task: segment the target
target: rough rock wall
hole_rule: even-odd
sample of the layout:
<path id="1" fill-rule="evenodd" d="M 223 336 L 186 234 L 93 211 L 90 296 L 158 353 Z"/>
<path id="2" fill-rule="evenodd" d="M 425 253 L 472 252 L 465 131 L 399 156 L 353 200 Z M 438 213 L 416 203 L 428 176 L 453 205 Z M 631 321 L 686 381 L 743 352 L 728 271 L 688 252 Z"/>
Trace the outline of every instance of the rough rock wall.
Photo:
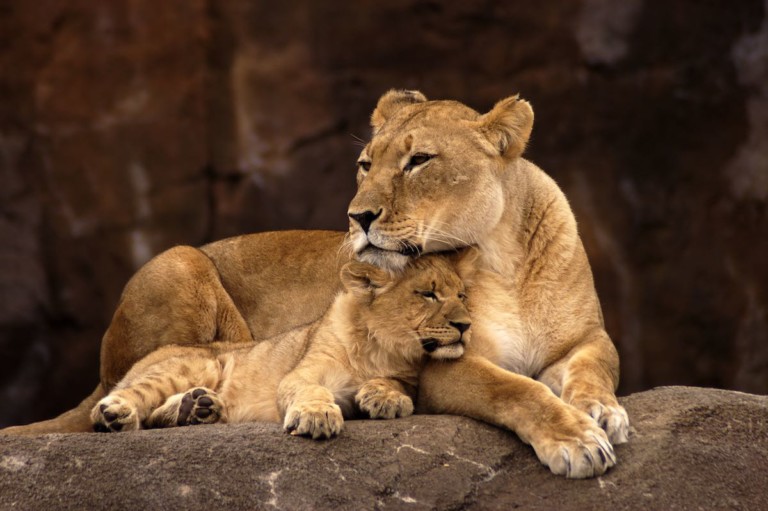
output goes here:
<path id="1" fill-rule="evenodd" d="M 419 88 L 432 98 L 456 98 L 482 110 L 515 91 L 534 103 L 536 122 L 528 156 L 559 181 L 573 204 L 592 263 L 609 330 L 622 353 L 623 393 L 664 383 L 688 383 L 768 393 L 768 88 L 768 23 L 765 0 L 666 3 L 658 0 L 515 2 L 358 1 L 355 5 L 334 1 L 121 0 L 112 2 L 3 0 L 0 4 L 0 236 L 0 395 L 7 406 L 0 423 L 17 423 L 53 415 L 83 397 L 96 382 L 99 340 L 126 280 L 147 258 L 177 243 L 197 244 L 239 233 L 282 228 L 345 228 L 346 203 L 352 195 L 356 137 L 368 137 L 367 118 L 379 94 L 391 87 Z"/>

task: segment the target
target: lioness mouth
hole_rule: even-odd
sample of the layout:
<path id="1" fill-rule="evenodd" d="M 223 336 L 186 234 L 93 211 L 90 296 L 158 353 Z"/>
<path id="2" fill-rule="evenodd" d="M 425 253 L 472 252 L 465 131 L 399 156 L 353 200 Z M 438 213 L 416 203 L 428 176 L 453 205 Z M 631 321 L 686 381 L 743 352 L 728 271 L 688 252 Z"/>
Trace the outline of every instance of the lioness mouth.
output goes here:
<path id="1" fill-rule="evenodd" d="M 388 250 L 377 246 L 369 242 L 359 253 L 362 253 L 366 251 L 370 251 L 393 252 L 398 253 L 405 256 L 411 257 L 420 255 L 423 249 L 418 245 L 414 244 L 410 242 L 403 242 L 403 246 L 397 250 Z"/>

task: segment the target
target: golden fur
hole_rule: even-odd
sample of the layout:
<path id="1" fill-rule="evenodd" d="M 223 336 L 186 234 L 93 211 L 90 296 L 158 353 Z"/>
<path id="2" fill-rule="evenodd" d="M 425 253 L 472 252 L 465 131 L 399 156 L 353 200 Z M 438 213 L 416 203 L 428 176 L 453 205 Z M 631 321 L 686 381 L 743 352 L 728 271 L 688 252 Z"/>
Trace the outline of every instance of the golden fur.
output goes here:
<path id="1" fill-rule="evenodd" d="M 414 411 L 411 396 L 418 381 L 418 372 L 426 357 L 449 359 L 461 356 L 469 336 L 470 317 L 464 302 L 464 284 L 454 270 L 471 271 L 471 264 L 462 263 L 464 256 L 445 257 L 429 255 L 412 262 L 403 272 L 392 273 L 365 263 L 351 261 L 342 268 L 341 277 L 345 290 L 338 295 L 324 316 L 315 323 L 258 343 L 216 343 L 198 347 L 163 346 L 135 364 L 109 394 L 98 402 L 91 411 L 91 419 L 97 431 L 125 431 L 151 427 L 166 427 L 219 422 L 282 421 L 287 431 L 316 438 L 329 438 L 340 432 L 344 418 L 362 412 L 368 417 L 389 419 L 409 415 Z"/>
<path id="2" fill-rule="evenodd" d="M 531 105 L 515 96 L 503 100 L 483 115 L 455 101 L 428 101 L 420 92 L 390 91 L 381 98 L 371 118 L 374 135 L 360 156 L 357 192 L 349 207 L 350 229 L 346 241 L 343 233 L 300 231 L 247 235 L 211 244 L 201 248 L 177 247 L 153 259 L 130 280 L 102 344 L 101 385 L 78 408 L 50 421 L 5 431 L 15 433 L 83 430 L 89 428 L 88 412 L 137 360 L 163 345 L 263 339 L 318 319 L 339 289 L 338 269 L 350 255 L 381 267 L 398 268 L 420 254 L 474 244 L 479 247 L 476 272 L 469 289 L 474 338 L 463 357 L 451 362 L 428 362 L 421 374 L 417 407 L 424 411 L 458 413 L 506 426 L 532 445 L 540 459 L 555 472 L 577 478 L 599 475 L 613 463 L 600 457 L 604 444 L 626 442 L 629 428 L 628 417 L 613 395 L 618 381 L 618 355 L 604 328 L 590 268 L 571 210 L 559 186 L 540 169 L 521 157 L 533 125 Z"/>

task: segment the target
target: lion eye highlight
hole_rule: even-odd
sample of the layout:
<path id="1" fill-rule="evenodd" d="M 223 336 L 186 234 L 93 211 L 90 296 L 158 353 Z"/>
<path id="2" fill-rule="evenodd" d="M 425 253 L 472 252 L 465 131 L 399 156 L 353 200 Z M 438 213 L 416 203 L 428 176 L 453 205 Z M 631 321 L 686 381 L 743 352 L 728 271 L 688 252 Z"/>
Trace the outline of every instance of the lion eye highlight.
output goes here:
<path id="1" fill-rule="evenodd" d="M 364 172 L 368 172 L 370 170 L 371 166 L 371 161 L 361 160 L 357 162 L 358 167 Z"/>
<path id="2" fill-rule="evenodd" d="M 421 165 L 432 159 L 434 155 L 423 153 L 417 153 L 412 155 L 410 159 L 404 169 L 405 172 L 412 170 L 412 169 Z"/>

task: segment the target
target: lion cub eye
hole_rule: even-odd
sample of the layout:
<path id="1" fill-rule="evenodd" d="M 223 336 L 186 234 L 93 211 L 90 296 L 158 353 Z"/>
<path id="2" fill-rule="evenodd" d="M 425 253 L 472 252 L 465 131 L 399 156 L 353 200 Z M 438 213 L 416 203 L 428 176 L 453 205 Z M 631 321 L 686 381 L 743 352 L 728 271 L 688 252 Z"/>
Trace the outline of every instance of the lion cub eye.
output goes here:
<path id="1" fill-rule="evenodd" d="M 368 172 L 370 170 L 371 166 L 371 162 L 369 161 L 362 160 L 357 162 L 358 167 L 364 172 Z"/>
<path id="2" fill-rule="evenodd" d="M 405 172 L 412 170 L 412 169 L 421 165 L 432 159 L 435 156 L 424 153 L 415 153 L 410 159 L 404 169 Z"/>
<path id="3" fill-rule="evenodd" d="M 431 291 L 417 291 L 415 292 L 430 301 L 436 301 L 437 297 L 435 293 Z"/>
<path id="4" fill-rule="evenodd" d="M 457 296 L 463 302 L 464 300 L 465 302 L 467 297 L 465 293 L 459 293 Z"/>

